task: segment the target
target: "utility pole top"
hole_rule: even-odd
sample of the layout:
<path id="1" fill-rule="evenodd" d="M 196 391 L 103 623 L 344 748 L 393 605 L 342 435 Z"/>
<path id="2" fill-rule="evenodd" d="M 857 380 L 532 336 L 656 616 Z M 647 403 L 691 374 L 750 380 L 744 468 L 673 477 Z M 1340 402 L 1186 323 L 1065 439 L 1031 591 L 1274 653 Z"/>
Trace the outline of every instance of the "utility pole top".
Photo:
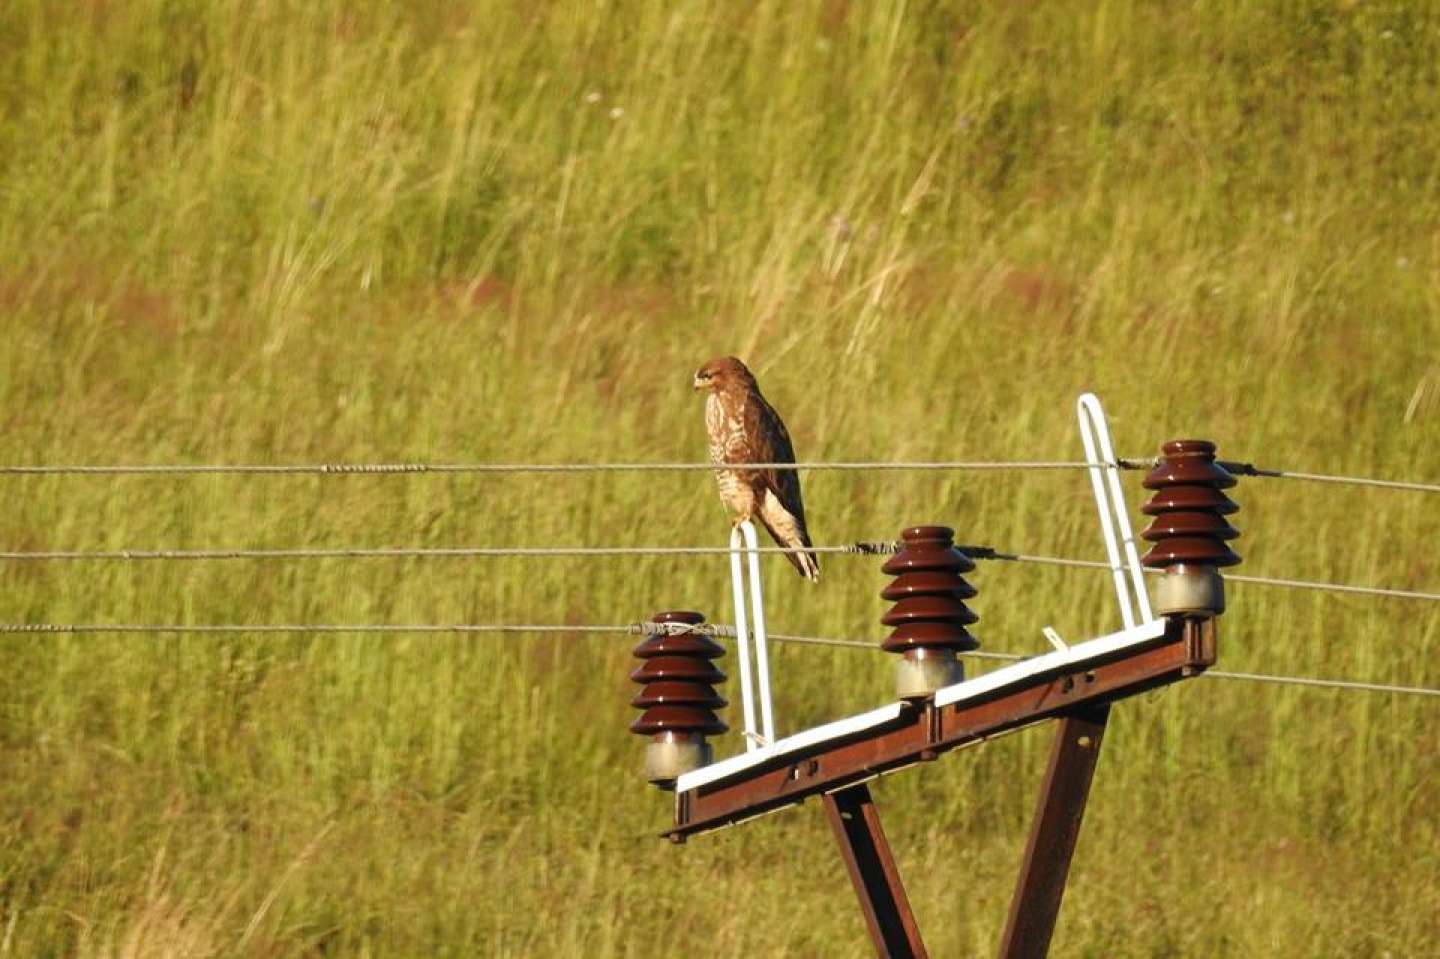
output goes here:
<path id="1" fill-rule="evenodd" d="M 1188 438 L 1164 443 L 1160 463 L 1143 480 L 1152 494 L 1142 511 L 1153 519 L 1141 535 L 1153 546 L 1141 560 L 1131 532 L 1116 467 L 1101 463 L 1091 473 L 1125 626 L 1119 631 L 1067 645 L 1046 627 L 1055 648 L 967 679 L 958 656 L 980 646 L 968 629 L 979 619 L 967 604 L 978 592 L 965 578 L 976 566 L 956 545 L 953 528 L 932 524 L 904 528 L 902 549 L 881 567 L 892 579 L 879 595 L 892 604 L 880 621 L 891 630 L 879 646 L 896 655 L 897 701 L 783 737 L 756 737 L 746 691 L 746 749 L 714 763 L 708 737 L 727 729 L 714 710 L 726 704 L 713 687 L 726 677 L 715 665 L 722 647 L 697 631 L 705 617 L 687 610 L 655 614 L 652 622 L 670 625 L 635 648 L 642 663 L 630 676 L 643 687 L 632 703 L 643 712 L 631 731 L 649 737 L 645 769 L 650 782 L 675 793 L 674 824 L 664 835 L 677 842 L 821 797 L 878 956 L 922 958 L 927 953 L 867 783 L 1016 729 L 1055 719 L 1055 738 L 998 952 L 1003 959 L 1044 957 L 1054 932 L 1112 704 L 1200 674 L 1217 661 L 1217 617 L 1225 609 L 1221 569 L 1241 562 L 1228 543 L 1240 534 L 1227 520 L 1239 507 L 1224 493 L 1236 480 L 1217 462 L 1214 443 Z M 758 666 L 763 673 L 764 633 L 753 528 L 747 533 Z M 747 665 L 738 537 L 731 537 L 742 686 L 746 686 Z M 1097 400 L 1081 397 L 1106 452 L 1110 445 Z M 1142 566 L 1160 570 L 1152 613 Z M 768 680 L 761 678 L 762 706 L 768 703 Z M 1121 564 L 1120 545 L 1125 547 L 1130 576 Z"/>

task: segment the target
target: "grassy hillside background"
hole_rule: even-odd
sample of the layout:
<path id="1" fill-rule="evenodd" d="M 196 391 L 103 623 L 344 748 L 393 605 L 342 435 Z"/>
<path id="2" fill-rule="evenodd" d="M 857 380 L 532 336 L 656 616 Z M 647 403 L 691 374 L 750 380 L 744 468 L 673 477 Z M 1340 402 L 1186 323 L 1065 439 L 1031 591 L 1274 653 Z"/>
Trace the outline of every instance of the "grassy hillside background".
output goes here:
<path id="1" fill-rule="evenodd" d="M 749 359 L 806 459 L 1079 459 L 1071 404 L 1087 388 L 1105 399 L 1122 456 L 1192 433 L 1217 440 L 1225 455 L 1291 469 L 1440 478 L 1440 14 L 1395 2 L 684 3 L 8 2 L 0 15 L 0 462 L 698 461 L 705 441 L 689 372 L 716 352 Z M 0 956 L 866 956 L 863 924 L 822 818 L 813 805 L 674 849 L 655 839 L 670 806 L 640 780 L 626 637 L 0 636 Z M 1440 942 L 1440 715 L 1432 700 L 1197 680 L 1123 705 L 1112 721 L 1053 951 L 1054 956 L 1423 956 Z M 0 477 L 0 545 L 10 550 L 238 546 L 723 544 L 727 523 L 706 473 L 656 475 L 108 478 Z M 677 606 L 729 621 L 723 559 L 0 564 L 0 622 L 629 622 Z M 997 942 L 1049 736 L 1034 730 L 876 785 L 876 797 L 934 955 L 987 955 Z M 1101 549 L 1080 473 L 879 474 L 807 473 L 804 492 L 818 542 L 889 538 L 910 522 L 947 521 L 965 542 L 1092 559 Z M 1248 480 L 1237 491 L 1244 572 L 1438 590 L 1440 507 L 1433 496 Z M 1240 586 L 1223 623 L 1222 667 L 1440 686 L 1440 607 Z M 986 648 L 1038 652 L 1046 623 L 1075 639 L 1115 625 L 1107 578 L 1090 571 L 987 565 L 974 576 Z M 780 725 L 789 732 L 888 700 L 891 664 L 879 653 L 788 647 L 775 651 Z M 772 630 L 879 640 L 877 560 L 833 557 L 815 588 L 775 558 L 767 572 Z"/>

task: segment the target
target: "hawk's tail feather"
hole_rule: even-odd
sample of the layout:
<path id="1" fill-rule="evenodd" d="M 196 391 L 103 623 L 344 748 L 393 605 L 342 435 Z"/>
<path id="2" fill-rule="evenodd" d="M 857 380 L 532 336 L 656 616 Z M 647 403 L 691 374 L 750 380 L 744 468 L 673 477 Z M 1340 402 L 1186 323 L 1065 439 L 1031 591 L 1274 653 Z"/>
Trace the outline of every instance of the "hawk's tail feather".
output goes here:
<path id="1" fill-rule="evenodd" d="M 820 577 L 820 570 L 817 555 L 808 549 L 812 546 L 807 537 L 798 542 L 785 542 L 771 532 L 777 543 L 785 547 L 797 548 L 804 547 L 806 551 L 800 552 L 787 552 L 783 554 L 790 563 L 804 578 L 812 582 L 818 582 Z"/>
<path id="2" fill-rule="evenodd" d="M 811 582 L 818 582 L 820 577 L 818 559 L 815 553 L 809 551 L 802 553 L 785 554 L 793 560 L 797 568 L 805 578 Z"/>
<path id="3" fill-rule="evenodd" d="M 804 578 L 813 582 L 819 582 L 819 563 L 802 520 L 797 520 L 781 507 L 778 518 L 773 511 L 768 512 L 763 510 L 756 516 L 778 546 L 798 550 L 782 554 Z"/>

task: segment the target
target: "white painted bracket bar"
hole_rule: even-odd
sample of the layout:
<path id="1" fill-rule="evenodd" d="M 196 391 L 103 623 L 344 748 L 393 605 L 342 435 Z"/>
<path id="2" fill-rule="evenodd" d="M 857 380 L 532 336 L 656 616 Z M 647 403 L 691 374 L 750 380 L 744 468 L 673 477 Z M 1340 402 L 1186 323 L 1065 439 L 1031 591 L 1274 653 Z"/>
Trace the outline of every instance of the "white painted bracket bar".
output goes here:
<path id="1" fill-rule="evenodd" d="M 753 752 L 775 741 L 774 721 L 768 660 L 768 646 L 757 537 L 753 523 L 745 520 L 732 529 L 730 539 L 730 560 L 735 621 L 746 751 Z M 760 726 L 756 722 L 756 703 L 758 699 Z M 753 674 L 751 664 L 752 647 L 755 661 Z"/>
<path id="2" fill-rule="evenodd" d="M 1007 687 L 1048 671 L 1067 668 L 1078 668 L 1125 650 L 1147 644 L 1164 637 L 1168 624 L 1162 619 L 1154 619 L 1119 632 L 1077 644 L 994 670 L 974 679 L 941 689 L 935 694 L 934 703 L 938 707 L 973 699 L 1003 690 Z"/>
<path id="3" fill-rule="evenodd" d="M 1077 400 L 1079 428 L 1087 462 L 1093 464 L 1088 469 L 1114 583 L 1123 626 L 1127 628 L 1154 621 L 1142 567 L 1119 477 L 1120 470 L 1111 441 L 1107 421 L 1099 400 L 1093 393 L 1084 393 Z"/>

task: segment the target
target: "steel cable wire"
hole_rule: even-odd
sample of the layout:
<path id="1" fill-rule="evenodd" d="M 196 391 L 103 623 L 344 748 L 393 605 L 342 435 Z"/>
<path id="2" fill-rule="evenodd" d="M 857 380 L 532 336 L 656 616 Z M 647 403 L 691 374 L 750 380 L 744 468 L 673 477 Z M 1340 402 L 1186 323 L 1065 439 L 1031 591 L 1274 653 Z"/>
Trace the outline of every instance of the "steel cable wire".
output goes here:
<path id="1" fill-rule="evenodd" d="M 0 465 L 0 475 L 295 475 L 372 475 L 446 473 L 517 473 L 524 474 L 612 472 L 712 471 L 718 467 L 711 462 L 600 463 L 411 463 L 234 464 L 16 465 Z M 1070 470 L 1110 464 L 1069 461 L 831 461 L 784 463 L 765 462 L 724 464 L 724 469 L 835 471 L 953 471 Z"/>
<path id="2" fill-rule="evenodd" d="M 735 638 L 735 628 L 728 624 L 638 623 L 605 625 L 585 624 L 147 624 L 110 624 L 0 623 L 0 634 L 42 635 L 133 634 L 196 634 L 200 635 L 273 634 L 601 634 L 650 635 L 696 632 L 720 638 Z M 1353 680 L 1210 670 L 1202 674 L 1213 678 L 1295 686 L 1440 697 L 1440 688 L 1384 684 Z M 878 643 L 827 637 L 771 633 L 769 639 L 779 643 L 873 650 L 878 649 Z M 1016 653 L 975 650 L 958 653 L 964 657 L 1015 662 L 1033 657 Z"/>
<path id="3" fill-rule="evenodd" d="M 156 561 L 285 560 L 339 558 L 443 558 L 665 556 L 729 556 L 729 547 L 693 546 L 566 546 L 562 547 L 386 547 L 211 549 L 0 551 L 0 561 Z M 1435 602 L 1440 601 L 1440 593 L 1424 591 L 1239 574 L 1226 575 L 1227 581 L 1277 587 Z M 986 546 L 958 545 L 971 559 L 1108 570 L 1110 565 L 1102 561 L 1009 552 Z M 897 553 L 901 545 L 892 541 L 861 541 L 852 544 L 810 547 L 808 551 L 824 554 L 883 555 Z M 783 554 L 807 551 L 789 547 L 758 547 L 754 551 L 763 554 Z M 1162 575 L 1159 570 L 1146 570 L 1153 575 Z"/>
<path id="4" fill-rule="evenodd" d="M 0 465 L 0 475 L 69 475 L 73 476 L 176 475 L 317 475 L 325 476 L 417 474 L 533 474 L 683 471 L 707 471 L 717 468 L 714 463 L 676 462 L 636 463 L 373 463 L 243 464 L 120 464 Z M 1112 463 L 1073 461 L 824 461 L 789 463 L 748 463 L 726 464 L 729 469 L 780 469 L 818 471 L 980 471 L 1085 469 L 1096 466 L 1112 466 L 1129 470 L 1150 470 L 1159 461 L 1145 457 L 1124 457 Z M 1434 483 L 1262 468 L 1244 461 L 1222 460 L 1219 464 L 1237 476 L 1274 478 L 1409 491 L 1440 493 L 1440 484 Z"/>

